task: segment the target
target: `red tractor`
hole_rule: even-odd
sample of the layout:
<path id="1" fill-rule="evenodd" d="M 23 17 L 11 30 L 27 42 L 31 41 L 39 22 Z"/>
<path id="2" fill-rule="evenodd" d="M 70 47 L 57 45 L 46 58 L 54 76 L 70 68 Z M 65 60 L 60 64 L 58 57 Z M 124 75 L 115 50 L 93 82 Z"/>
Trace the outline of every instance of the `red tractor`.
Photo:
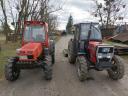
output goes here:
<path id="1" fill-rule="evenodd" d="M 20 74 L 20 70 L 23 69 L 31 69 L 35 68 L 40 67 L 44 70 L 44 76 L 46 80 L 51 80 L 52 78 L 52 65 L 54 64 L 55 60 L 54 54 L 55 52 L 55 45 L 53 40 L 49 40 L 48 31 L 48 24 L 44 22 L 38 21 L 25 21 L 24 24 L 25 25 L 24 30 L 22 37 L 22 47 L 16 50 L 17 56 L 9 59 L 8 62 L 8 63 L 5 67 L 5 78 L 10 81 L 14 81 L 17 80 Z"/>
<path id="2" fill-rule="evenodd" d="M 114 50 L 114 46 L 109 45 L 102 42 L 102 38 L 101 33 L 98 27 L 98 24 L 96 23 L 80 23 L 75 25 L 74 26 L 74 38 L 69 41 L 68 46 L 68 58 L 70 63 L 72 64 L 76 64 L 78 76 L 80 80 L 80 81 L 84 81 L 89 78 L 89 70 L 94 69 L 99 71 L 106 70 L 107 70 L 109 77 L 114 80 L 117 80 L 122 78 L 124 74 L 124 67 L 123 62 L 121 58 L 115 54 Z"/>

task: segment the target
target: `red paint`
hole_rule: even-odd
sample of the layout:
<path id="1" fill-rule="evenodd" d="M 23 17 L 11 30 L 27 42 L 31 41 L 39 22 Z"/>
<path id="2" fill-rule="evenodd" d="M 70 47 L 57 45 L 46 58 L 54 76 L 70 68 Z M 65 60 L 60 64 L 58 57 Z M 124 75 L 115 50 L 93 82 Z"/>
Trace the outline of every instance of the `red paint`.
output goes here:
<path id="1" fill-rule="evenodd" d="M 42 44 L 40 43 L 28 43 L 26 44 L 20 48 L 20 50 L 18 54 L 19 56 L 23 56 L 32 55 L 34 60 L 36 60 L 42 52 L 43 48 L 42 50 Z"/>
<path id="2" fill-rule="evenodd" d="M 102 43 L 103 42 L 91 41 L 89 43 L 88 50 L 90 54 L 90 61 L 94 63 L 95 65 L 96 61 L 96 47 Z"/>

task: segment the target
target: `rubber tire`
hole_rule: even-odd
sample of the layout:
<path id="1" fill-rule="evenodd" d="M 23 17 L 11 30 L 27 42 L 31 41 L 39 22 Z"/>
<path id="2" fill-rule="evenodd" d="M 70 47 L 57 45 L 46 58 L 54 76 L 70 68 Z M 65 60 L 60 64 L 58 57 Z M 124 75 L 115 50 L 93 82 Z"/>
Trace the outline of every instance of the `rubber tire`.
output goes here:
<path id="1" fill-rule="evenodd" d="M 51 56 L 52 60 L 52 65 L 56 64 L 55 63 L 55 54 L 54 52 Z"/>
<path id="2" fill-rule="evenodd" d="M 5 65 L 5 76 L 6 80 L 10 81 L 14 81 L 18 79 L 20 74 L 20 69 L 15 68 L 13 63 L 8 63 L 10 64 Z"/>
<path id="3" fill-rule="evenodd" d="M 50 55 L 45 57 L 46 58 L 46 62 L 44 68 L 44 78 L 47 80 L 52 80 L 52 63 L 51 59 L 52 59 Z"/>
<path id="4" fill-rule="evenodd" d="M 85 81 L 88 77 L 88 69 L 86 60 L 84 56 L 78 56 L 76 60 L 77 73 L 78 77 L 81 82 Z"/>
<path id="5" fill-rule="evenodd" d="M 52 59 L 53 60 L 51 61 L 53 66 L 55 63 L 55 43 L 53 41 L 50 45 L 50 54 Z"/>
<path id="6" fill-rule="evenodd" d="M 115 69 L 115 72 L 113 71 L 112 67 L 111 69 L 106 70 L 108 71 L 108 74 L 111 79 L 113 79 L 113 80 L 118 80 L 120 79 L 123 78 L 124 75 L 124 63 L 121 57 L 118 56 L 116 55 L 113 57 L 113 59 L 115 62 L 117 68 Z M 115 72 L 117 72 L 115 73 Z M 114 67 L 113 68 L 114 68 Z"/>
<path id="7" fill-rule="evenodd" d="M 76 56 L 75 51 L 76 53 L 75 49 L 75 45 L 73 40 L 70 40 L 68 46 L 68 59 L 70 64 L 75 64 L 76 60 Z"/>

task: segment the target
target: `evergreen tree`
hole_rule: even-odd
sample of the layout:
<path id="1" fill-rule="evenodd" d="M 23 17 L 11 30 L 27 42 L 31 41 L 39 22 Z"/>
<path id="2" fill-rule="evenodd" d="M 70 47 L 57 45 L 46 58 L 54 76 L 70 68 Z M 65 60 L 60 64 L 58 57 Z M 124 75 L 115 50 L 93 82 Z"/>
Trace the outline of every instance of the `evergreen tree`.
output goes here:
<path id="1" fill-rule="evenodd" d="M 73 22 L 73 18 L 71 14 L 68 19 L 68 22 L 66 28 L 66 32 L 70 34 L 72 33 Z"/>

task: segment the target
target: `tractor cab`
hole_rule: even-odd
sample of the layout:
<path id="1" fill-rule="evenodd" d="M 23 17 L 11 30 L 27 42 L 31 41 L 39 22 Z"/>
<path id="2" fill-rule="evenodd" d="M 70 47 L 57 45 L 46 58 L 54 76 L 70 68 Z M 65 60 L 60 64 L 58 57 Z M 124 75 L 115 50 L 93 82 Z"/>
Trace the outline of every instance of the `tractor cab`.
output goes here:
<path id="1" fill-rule="evenodd" d="M 77 49 L 76 47 L 77 51 L 82 52 L 86 51 L 85 48 L 87 49 L 87 48 L 89 44 L 89 42 L 93 42 L 97 43 L 100 42 L 98 43 L 102 42 L 102 37 L 101 32 L 98 26 L 100 24 L 96 23 L 78 23 L 80 24 L 76 24 L 74 25 L 75 29 L 74 34 L 74 39 L 77 44 L 76 45 Z"/>
<path id="2" fill-rule="evenodd" d="M 75 25 L 76 29 L 74 37 L 75 35 L 76 37 L 76 38 L 82 41 L 87 41 L 89 39 L 95 41 L 101 41 L 102 39 L 101 33 L 98 27 L 98 24 L 93 23 L 95 24 L 91 23 L 82 23 Z M 89 37 L 90 34 L 90 39 Z"/>
<path id="3" fill-rule="evenodd" d="M 46 45 L 48 41 L 48 35 L 47 37 L 48 33 L 47 35 L 48 31 L 47 33 L 48 28 L 47 23 L 38 21 L 25 21 L 24 25 L 25 23 L 25 26 L 23 34 L 22 45 L 23 45 L 30 42 L 41 43 Z"/>

